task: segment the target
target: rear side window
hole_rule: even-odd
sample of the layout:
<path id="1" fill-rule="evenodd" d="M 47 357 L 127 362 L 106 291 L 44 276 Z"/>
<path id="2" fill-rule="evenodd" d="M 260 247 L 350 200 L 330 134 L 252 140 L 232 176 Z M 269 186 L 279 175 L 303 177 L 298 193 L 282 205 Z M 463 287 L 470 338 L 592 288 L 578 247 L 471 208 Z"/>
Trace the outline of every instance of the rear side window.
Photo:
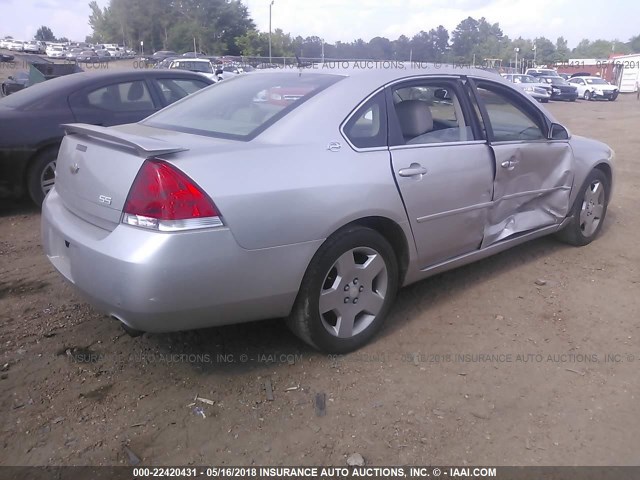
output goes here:
<path id="1" fill-rule="evenodd" d="M 383 147 L 387 145 L 386 131 L 387 133 L 384 92 L 379 92 L 362 106 L 356 112 L 347 122 L 344 127 L 344 133 L 354 146 L 361 148 Z"/>
<path id="2" fill-rule="evenodd" d="M 160 128 L 196 134 L 242 140 L 249 140 L 315 95 L 344 77 L 338 75 L 310 73 L 269 72 L 240 76 L 220 82 L 160 111 L 143 121 L 144 124 Z"/>
<path id="3" fill-rule="evenodd" d="M 93 90 L 86 95 L 86 103 L 90 106 L 110 111 L 119 112 L 150 110 L 154 109 L 154 105 L 146 85 L 144 81 L 138 81 L 119 83 L 106 86 Z"/>

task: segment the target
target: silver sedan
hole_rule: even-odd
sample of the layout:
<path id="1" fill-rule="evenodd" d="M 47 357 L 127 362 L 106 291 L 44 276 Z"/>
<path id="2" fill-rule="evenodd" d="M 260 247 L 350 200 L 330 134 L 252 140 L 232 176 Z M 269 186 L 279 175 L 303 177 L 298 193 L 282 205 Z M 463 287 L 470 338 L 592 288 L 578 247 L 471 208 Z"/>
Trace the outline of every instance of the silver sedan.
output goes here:
<path id="1" fill-rule="evenodd" d="M 195 93 L 136 124 L 108 128 L 70 123 L 59 153 L 56 184 L 44 201 L 42 220 L 43 247 L 51 262 L 94 306 L 123 323 L 129 333 L 185 330 L 283 316 L 299 338 L 327 352 L 346 352 L 362 346 L 379 331 L 391 307 L 398 288 L 551 233 L 573 245 L 588 245 L 601 231 L 613 185 L 613 150 L 603 143 L 573 135 L 536 102 L 493 73 L 455 68 L 358 68 L 327 64 L 294 71 L 265 71 L 235 77 Z"/>

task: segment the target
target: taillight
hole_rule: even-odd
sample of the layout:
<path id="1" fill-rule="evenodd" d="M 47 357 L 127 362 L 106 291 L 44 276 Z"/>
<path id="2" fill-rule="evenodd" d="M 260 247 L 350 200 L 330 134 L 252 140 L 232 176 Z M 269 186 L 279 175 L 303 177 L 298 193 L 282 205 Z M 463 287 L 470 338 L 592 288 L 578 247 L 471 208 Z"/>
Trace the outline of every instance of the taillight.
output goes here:
<path id="1" fill-rule="evenodd" d="M 151 159 L 144 162 L 133 183 L 123 209 L 122 222 L 129 225 L 163 231 L 176 231 L 219 226 L 223 224 L 220 218 L 220 214 L 214 203 L 202 189 L 185 174 L 170 164 L 159 159 Z"/>

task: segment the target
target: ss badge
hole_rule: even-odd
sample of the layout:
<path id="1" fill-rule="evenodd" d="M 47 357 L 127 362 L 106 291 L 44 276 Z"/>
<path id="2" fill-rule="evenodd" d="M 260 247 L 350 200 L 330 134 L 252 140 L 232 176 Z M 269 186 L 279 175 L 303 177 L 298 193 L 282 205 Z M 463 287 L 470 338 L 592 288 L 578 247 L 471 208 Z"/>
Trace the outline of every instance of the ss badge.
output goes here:
<path id="1" fill-rule="evenodd" d="M 112 201 L 112 198 L 104 195 L 99 195 L 99 202 L 107 205 L 111 205 Z"/>

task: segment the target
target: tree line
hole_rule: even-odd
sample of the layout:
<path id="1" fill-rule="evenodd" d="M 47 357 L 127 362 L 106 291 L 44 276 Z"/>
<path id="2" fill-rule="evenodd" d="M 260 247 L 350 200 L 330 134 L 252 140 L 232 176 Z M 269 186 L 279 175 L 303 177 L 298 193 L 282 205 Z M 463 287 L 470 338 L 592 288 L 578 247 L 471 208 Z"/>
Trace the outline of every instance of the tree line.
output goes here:
<path id="1" fill-rule="evenodd" d="M 557 38 L 555 42 L 544 37 L 533 39 L 511 38 L 503 32 L 498 23 L 491 23 L 484 18 L 476 19 L 469 17 L 460 22 L 451 33 L 441 25 L 418 33 L 410 37 L 403 35 L 393 40 L 378 35 L 368 41 L 358 39 L 348 42 L 327 43 L 318 36 L 293 36 L 277 28 L 271 33 L 271 52 L 273 57 L 291 57 L 345 59 L 397 60 L 457 62 L 481 64 L 488 59 L 508 63 L 513 60 L 517 48 L 519 60 L 535 60 L 539 65 L 566 61 L 570 58 L 608 58 L 610 54 L 640 53 L 640 34 L 626 41 L 595 40 L 583 39 L 575 48 L 570 49 L 564 36 Z M 101 8 L 95 0 L 89 4 L 91 11 L 89 22 L 93 32 L 85 41 L 96 43 L 118 43 L 139 49 L 143 41 L 145 53 L 160 50 L 193 51 L 195 38 L 196 49 L 210 55 L 269 56 L 269 33 L 258 31 L 242 0 L 111 0 L 108 6 Z M 39 31 L 46 29 L 53 36 L 49 28 L 44 26 Z"/>

